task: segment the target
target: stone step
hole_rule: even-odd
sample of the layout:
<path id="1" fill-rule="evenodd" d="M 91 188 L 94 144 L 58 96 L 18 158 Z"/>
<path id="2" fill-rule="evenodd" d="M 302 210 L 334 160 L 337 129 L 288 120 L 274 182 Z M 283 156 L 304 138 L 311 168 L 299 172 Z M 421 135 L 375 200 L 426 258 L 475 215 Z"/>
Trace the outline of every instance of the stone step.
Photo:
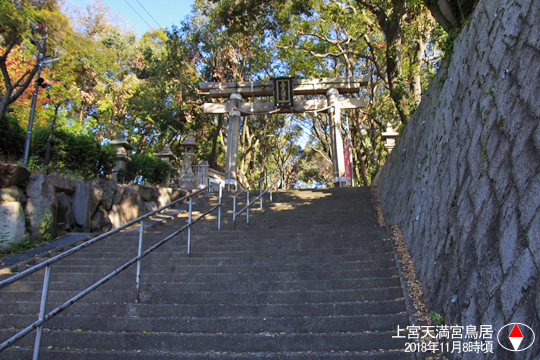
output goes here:
<path id="1" fill-rule="evenodd" d="M 157 292 L 167 288 L 172 288 L 176 287 L 186 292 L 208 292 L 217 289 L 226 289 L 229 291 L 242 292 L 253 291 L 257 292 L 268 291 L 289 291 L 306 290 L 313 291 L 336 290 L 396 287 L 400 286 L 400 281 L 398 277 L 385 277 L 354 279 L 320 280 L 276 281 L 263 281 L 259 282 L 247 281 L 200 282 L 184 281 L 174 283 L 172 282 L 151 282 L 145 281 L 145 276 L 143 276 L 140 289 L 144 292 Z M 75 277 L 72 281 L 51 281 L 49 288 L 58 291 L 75 291 L 84 289 L 91 284 L 87 281 L 79 283 Z M 114 289 L 116 291 L 130 291 L 134 289 L 135 283 L 133 277 L 130 281 L 121 282 L 117 281 L 109 282 L 102 285 L 101 291 Z M 26 282 L 23 284 L 16 283 L 9 286 L 5 291 L 41 291 L 43 284 L 42 282 Z"/>
<path id="2" fill-rule="evenodd" d="M 117 317 L 97 317 L 81 315 L 75 316 L 57 316 L 46 323 L 45 328 L 52 330 L 76 330 L 91 331 L 141 333 L 144 331 L 148 333 L 175 333 L 196 334 L 207 333 L 240 334 L 277 333 L 295 333 L 299 334 L 377 331 L 395 331 L 397 324 L 402 328 L 406 327 L 408 323 L 407 314 L 393 314 L 389 315 L 332 316 L 300 317 L 270 317 L 266 318 L 238 317 L 229 318 L 225 317 L 215 318 L 208 317 L 200 318 L 187 316 L 181 317 Z M 20 315 L 12 316 L 0 315 L 0 323 L 9 320 L 11 325 L 16 329 L 22 329 L 36 321 L 36 315 Z"/>
<path id="3" fill-rule="evenodd" d="M 365 351 L 373 349 L 399 349 L 404 347 L 403 339 L 393 339 L 394 332 L 333 333 L 325 334 L 275 334 L 271 333 L 253 334 L 188 334 L 166 333 L 120 333 L 85 331 L 64 331 L 51 330 L 43 332 L 43 345 L 55 348 L 66 348 L 104 350 L 126 351 L 140 350 L 144 352 L 149 351 L 184 352 L 188 351 L 205 352 L 213 351 L 248 352 L 256 352 L 260 353 L 269 352 L 303 352 L 314 351 L 318 352 L 345 351 Z M 34 339 L 28 336 L 19 341 L 19 346 L 32 346 Z M 0 330 L 0 338 L 7 338 L 16 332 L 13 330 Z"/>
<path id="4" fill-rule="evenodd" d="M 358 269 L 323 268 L 319 270 L 313 270 L 307 265 L 305 271 L 294 270 L 289 272 L 287 268 L 270 270 L 252 271 L 221 272 L 202 266 L 196 270 L 187 271 L 182 266 L 165 268 L 160 272 L 154 272 L 142 265 L 141 281 L 151 283 L 177 283 L 181 282 L 188 283 L 194 282 L 198 283 L 219 282 L 271 282 L 304 281 L 329 281 L 370 278 L 387 278 L 397 276 L 397 267 L 380 268 L 381 265 L 376 262 L 369 262 L 365 269 L 360 265 Z M 106 272 L 97 272 L 83 273 L 78 269 L 67 268 L 70 271 L 59 273 L 57 265 L 51 275 L 51 282 L 65 282 L 72 281 L 90 284 L 96 282 L 105 276 Z M 131 282 L 135 280 L 135 268 L 131 267 L 115 277 L 110 283 Z M 43 272 L 29 275 L 26 281 L 38 283 L 43 281 Z M 12 284 L 5 288 L 7 292 L 16 284 Z M 388 261 L 387 266 L 395 266 L 392 262 Z"/>
<path id="5" fill-rule="evenodd" d="M 184 292 L 178 287 L 180 291 L 166 290 L 158 292 L 142 291 L 140 297 L 142 302 L 150 304 L 188 304 L 192 303 L 203 304 L 242 304 L 246 305 L 261 304 L 296 304 L 365 301 L 372 301 L 403 298 L 402 287 L 356 289 L 352 290 L 296 291 L 241 292 L 230 292 L 220 289 L 210 292 Z M 97 289 L 79 301 L 87 303 L 95 302 L 100 303 L 115 302 L 119 303 L 133 301 L 135 291 L 117 291 L 112 289 L 108 291 L 101 291 Z M 39 302 L 41 298 L 41 291 L 1 291 L 0 296 L 0 302 L 19 301 L 34 301 Z M 66 301 L 77 295 L 80 291 L 57 291 L 52 288 L 49 292 L 49 301 L 54 302 Z"/>
<path id="6" fill-rule="evenodd" d="M 247 273 L 287 272 L 304 271 L 338 271 L 345 270 L 382 269 L 395 268 L 395 264 L 390 257 L 384 262 L 369 260 L 363 260 L 321 263 L 315 264 L 310 263 L 300 264 L 291 264 L 281 263 L 280 259 L 276 259 L 271 263 L 260 264 L 256 266 L 237 261 L 229 264 L 230 260 L 240 260 L 232 258 L 224 259 L 218 257 L 210 258 L 206 258 L 204 263 L 200 261 L 196 263 L 190 259 L 179 259 L 172 256 L 168 259 L 150 255 L 142 260 L 142 267 L 146 270 L 149 268 L 153 269 L 156 267 L 167 267 L 174 272 L 205 273 L 227 273 L 236 274 L 240 272 Z M 111 265 L 111 259 L 95 258 L 68 259 L 63 260 L 54 266 L 53 274 L 60 273 L 56 266 L 73 267 L 80 267 L 84 269 L 91 266 L 102 266 Z M 115 259 L 115 263 L 127 262 L 131 258 Z M 82 271 L 75 269 L 70 269 L 69 272 L 82 273 Z"/>
<path id="7" fill-rule="evenodd" d="M 347 188 L 279 192 L 274 196 L 275 202 L 264 201 L 264 212 L 259 212 L 257 203 L 250 211 L 250 224 L 246 226 L 244 214 L 237 219 L 236 230 L 232 231 L 232 204 L 230 196 L 224 199 L 222 231 L 217 231 L 216 212 L 193 227 L 191 258 L 186 255 L 186 231 L 142 260 L 140 303 L 135 303 L 135 265 L 82 299 L 46 324 L 42 343 L 44 359 L 139 359 L 166 359 L 170 358 L 203 359 L 225 358 L 246 359 L 263 357 L 271 359 L 408 359 L 410 355 L 395 349 L 404 349 L 404 340 L 392 338 L 398 325 L 403 328 L 409 324 L 392 246 L 387 227 L 376 227 L 370 189 Z M 53 265 L 48 308 L 49 312 L 136 255 L 139 231 L 131 229 L 100 242 Z M 0 290 L 0 324 L 11 324 L 0 329 L 0 339 L 6 339 L 17 329 L 27 326 L 37 319 L 43 276 L 42 270 L 22 281 Z M 186 223 L 186 212 L 145 230 L 144 248 L 151 246 Z M 34 336 L 28 336 L 0 355 L 2 359 L 31 358 L 30 349 Z M 194 214 L 199 214 L 217 203 L 215 198 L 195 207 Z M 27 267 L 19 266 L 16 270 L 22 271 Z M 12 275 L 0 275 L 1 280 Z"/>
<path id="8" fill-rule="evenodd" d="M 225 257 L 223 252 L 206 253 L 195 251 L 194 250 L 188 258 L 184 246 L 180 248 L 176 247 L 172 250 L 165 247 L 158 249 L 143 259 L 150 259 L 152 256 L 158 259 L 168 258 L 177 260 L 181 265 L 182 263 L 195 265 L 208 264 L 214 264 L 217 258 L 222 265 L 247 264 L 252 265 L 275 264 L 316 264 L 369 261 L 373 262 L 393 260 L 393 252 L 387 252 L 376 254 L 328 254 L 321 251 L 317 254 L 313 255 L 308 255 L 304 252 L 298 251 L 291 252 L 280 255 L 269 253 L 262 255 L 259 253 L 235 253 Z M 98 253 L 94 252 L 80 253 L 79 257 L 88 259 L 119 259 L 120 264 L 123 260 L 128 261 L 136 256 L 136 252 L 131 253 L 123 252 L 108 252 Z M 59 261 L 55 266 L 55 268 L 62 265 Z"/>
<path id="9" fill-rule="evenodd" d="M 383 314 L 397 314 L 406 311 L 404 301 L 399 299 L 375 301 L 362 301 L 331 303 L 313 304 L 253 304 L 249 305 L 229 304 L 154 304 L 134 303 L 134 296 L 129 301 L 115 304 L 92 303 L 79 302 L 63 311 L 62 315 L 79 315 L 108 318 L 113 317 L 176 317 L 180 316 L 201 318 L 206 317 L 257 317 L 261 318 L 278 317 L 353 316 Z M 2 305 L 2 313 L 7 314 L 32 315 L 37 316 L 39 312 L 39 303 L 20 301 L 4 301 Z M 49 302 L 49 309 L 53 309 L 63 304 L 59 302 Z"/>
<path id="10" fill-rule="evenodd" d="M 123 360 L 127 359 L 140 360 L 170 360 L 187 359 L 191 360 L 240 359 L 245 359 L 249 360 L 257 358 L 263 358 L 269 360 L 322 360 L 331 359 L 340 360 L 361 360 L 365 359 L 372 360 L 394 360 L 415 359 L 414 354 L 397 351 L 380 352 L 376 353 L 371 351 L 317 352 L 312 351 L 304 352 L 280 352 L 276 354 L 256 352 L 252 353 L 242 353 L 222 352 L 210 350 L 203 353 L 187 352 L 174 352 L 152 351 L 129 350 L 117 351 L 77 349 L 65 347 L 64 348 L 52 349 L 43 348 L 40 354 L 40 359 L 47 360 L 70 360 L 74 359 L 81 360 Z M 32 349 L 24 348 L 6 349 L 2 355 L 4 360 L 13 360 L 32 359 Z"/>

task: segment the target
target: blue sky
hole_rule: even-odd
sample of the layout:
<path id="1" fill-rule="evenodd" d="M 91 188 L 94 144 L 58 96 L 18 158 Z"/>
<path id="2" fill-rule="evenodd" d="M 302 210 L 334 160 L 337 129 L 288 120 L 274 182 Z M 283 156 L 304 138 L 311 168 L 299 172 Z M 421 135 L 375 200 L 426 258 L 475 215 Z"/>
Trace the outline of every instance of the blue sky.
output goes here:
<path id="1" fill-rule="evenodd" d="M 172 24 L 179 25 L 181 20 L 190 13 L 194 0 L 178 0 L 174 1 L 166 0 L 100 0 L 104 5 L 108 5 L 114 14 L 119 14 L 123 19 L 127 21 L 140 37 L 151 27 L 158 28 L 157 22 L 162 28 L 170 28 Z M 79 4 L 84 7 L 89 0 L 68 0 L 68 2 Z"/>

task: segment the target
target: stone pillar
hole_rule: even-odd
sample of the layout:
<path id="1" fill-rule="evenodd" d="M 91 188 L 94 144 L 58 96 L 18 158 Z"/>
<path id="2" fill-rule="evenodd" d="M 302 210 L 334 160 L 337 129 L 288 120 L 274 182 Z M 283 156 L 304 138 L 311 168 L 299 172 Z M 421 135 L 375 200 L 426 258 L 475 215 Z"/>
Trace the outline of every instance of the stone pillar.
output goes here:
<path id="1" fill-rule="evenodd" d="M 133 150 L 133 148 L 127 140 L 122 132 L 118 132 L 116 138 L 109 143 L 116 147 L 117 162 L 114 168 L 113 173 L 113 181 L 117 182 L 117 174 L 119 170 L 125 168 L 125 163 L 131 160 L 128 154 L 127 150 Z"/>
<path id="2" fill-rule="evenodd" d="M 327 92 L 327 96 L 328 106 L 332 106 L 328 111 L 330 119 L 331 144 L 331 148 L 334 178 L 333 181 L 335 187 L 346 187 L 346 180 L 343 143 L 341 129 L 341 122 L 340 115 L 341 111 L 339 99 L 339 93 L 337 89 L 329 89 Z"/>
<path id="3" fill-rule="evenodd" d="M 399 135 L 399 133 L 395 131 L 394 130 L 391 123 L 387 124 L 386 132 L 383 132 L 381 136 L 381 141 L 386 141 L 385 145 L 384 146 L 385 148 L 388 152 L 390 154 L 395 146 L 396 142 L 396 139 Z"/>
<path id="4" fill-rule="evenodd" d="M 170 148 L 170 145 L 167 143 L 162 151 L 155 154 L 161 158 L 161 160 L 171 163 L 173 160 L 177 160 L 176 156 L 173 154 Z M 169 174 L 165 183 L 166 187 L 170 187 L 170 183 L 171 173 L 173 173 L 174 169 L 172 167 L 172 163 L 171 165 L 171 171 Z"/>
<path id="5" fill-rule="evenodd" d="M 198 146 L 194 139 L 193 132 L 190 132 L 187 140 L 179 144 L 184 147 L 184 154 L 183 152 L 184 160 L 182 170 L 182 175 L 181 173 L 178 187 L 188 190 L 196 189 L 197 187 L 195 180 L 194 174 L 191 166 L 192 160 L 195 155 L 194 151 L 198 150 Z"/>
<path id="6" fill-rule="evenodd" d="M 225 183 L 227 186 L 227 190 L 230 190 L 231 185 L 234 185 L 236 191 L 238 189 L 237 182 L 237 172 L 238 150 L 239 140 L 240 118 L 240 112 L 237 110 L 239 105 L 238 103 L 243 97 L 239 94 L 231 94 L 229 105 L 228 145 L 227 152 L 225 178 Z"/>

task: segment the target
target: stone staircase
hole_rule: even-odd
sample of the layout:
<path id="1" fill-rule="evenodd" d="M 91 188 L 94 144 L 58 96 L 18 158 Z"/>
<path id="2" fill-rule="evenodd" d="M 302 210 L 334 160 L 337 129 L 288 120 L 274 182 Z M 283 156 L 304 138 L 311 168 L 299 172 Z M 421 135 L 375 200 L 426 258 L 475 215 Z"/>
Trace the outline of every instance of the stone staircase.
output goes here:
<path id="1" fill-rule="evenodd" d="M 221 231 L 217 231 L 216 211 L 192 228 L 192 256 L 186 257 L 186 234 L 182 234 L 143 259 L 142 271 L 141 302 L 135 303 L 135 268 L 131 267 L 44 325 L 41 359 L 208 359 L 221 358 L 250 359 L 259 357 L 273 359 L 405 359 L 412 356 L 404 352 L 405 339 L 393 339 L 398 325 L 403 328 L 409 324 L 399 276 L 386 227 L 376 226 L 370 188 L 279 191 L 271 204 L 265 195 L 263 214 L 256 205 L 251 209 L 249 226 L 245 222 L 245 213 L 237 219 L 236 230 L 232 231 L 231 196 L 225 197 Z M 48 312 L 137 254 L 137 231 L 125 231 L 75 254 L 53 265 Z M 37 319 L 44 273 L 36 273 L 19 282 L 0 290 L 0 343 Z M 144 248 L 149 247 L 187 222 L 185 213 L 175 219 L 146 230 Z M 31 359 L 34 332 L 0 354 L 0 359 Z M 215 198 L 195 208 L 200 213 L 217 203 Z"/>

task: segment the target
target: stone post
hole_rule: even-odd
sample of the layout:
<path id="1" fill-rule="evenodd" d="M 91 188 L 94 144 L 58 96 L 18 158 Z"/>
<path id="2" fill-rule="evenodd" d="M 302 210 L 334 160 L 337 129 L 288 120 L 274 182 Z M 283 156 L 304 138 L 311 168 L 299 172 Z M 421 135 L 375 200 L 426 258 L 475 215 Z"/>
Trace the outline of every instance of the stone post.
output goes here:
<path id="1" fill-rule="evenodd" d="M 229 117 L 228 140 L 225 177 L 225 183 L 227 186 L 227 190 L 230 190 L 230 186 L 234 185 L 236 191 L 238 189 L 237 182 L 237 172 L 238 150 L 239 139 L 240 119 L 240 112 L 237 110 L 239 105 L 238 103 L 243 97 L 239 94 L 231 94 L 229 105 Z"/>
<path id="2" fill-rule="evenodd" d="M 162 151 L 156 154 L 160 157 L 160 159 L 169 163 L 172 161 L 177 159 L 175 155 L 171 152 L 170 145 L 167 143 Z M 171 174 L 173 171 L 172 167 L 171 172 L 167 178 L 166 182 L 166 186 L 169 187 L 170 185 L 170 178 Z"/>
<path id="3" fill-rule="evenodd" d="M 328 106 L 332 107 L 327 111 L 330 117 L 331 145 L 332 158 L 334 179 L 333 180 L 335 187 L 346 187 L 346 180 L 343 143 L 341 129 L 341 122 L 340 115 L 341 111 L 339 99 L 339 93 L 337 89 L 329 89 L 327 92 L 327 96 Z"/>
<path id="4" fill-rule="evenodd" d="M 387 124 L 386 132 L 382 133 L 381 136 L 381 141 L 387 140 L 384 146 L 388 153 L 391 153 L 396 144 L 396 139 L 399 135 L 399 133 L 394 131 L 393 126 L 392 128 L 391 122 Z"/>
<path id="5" fill-rule="evenodd" d="M 110 144 L 116 146 L 116 151 L 117 161 L 113 171 L 113 181 L 117 182 L 117 174 L 119 170 L 125 168 L 125 163 L 131 160 L 127 153 L 127 150 L 133 150 L 133 148 L 126 139 L 123 133 L 118 131 L 116 139 L 111 141 Z"/>
<path id="6" fill-rule="evenodd" d="M 185 189 L 190 190 L 198 188 L 195 182 L 194 174 L 191 165 L 192 160 L 195 154 L 194 151 L 198 149 L 198 146 L 194 139 L 193 132 L 191 132 L 188 137 L 188 139 L 179 144 L 184 147 L 184 159 L 182 172 L 180 181 L 179 182 L 179 187 Z"/>

